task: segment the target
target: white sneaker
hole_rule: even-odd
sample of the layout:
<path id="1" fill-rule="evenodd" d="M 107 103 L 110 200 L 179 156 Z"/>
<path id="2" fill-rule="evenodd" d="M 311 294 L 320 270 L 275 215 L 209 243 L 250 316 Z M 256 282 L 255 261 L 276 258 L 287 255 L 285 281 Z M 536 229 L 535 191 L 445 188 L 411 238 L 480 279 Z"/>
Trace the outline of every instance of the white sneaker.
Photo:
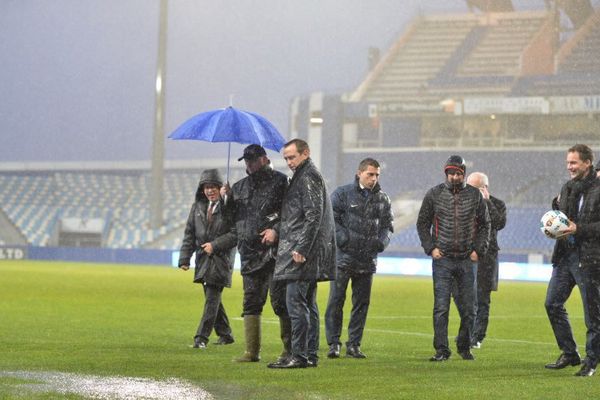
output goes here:
<path id="1" fill-rule="evenodd" d="M 481 341 L 480 343 L 479 341 L 475 343 L 470 346 L 473 349 L 480 349 L 481 347 Z"/>

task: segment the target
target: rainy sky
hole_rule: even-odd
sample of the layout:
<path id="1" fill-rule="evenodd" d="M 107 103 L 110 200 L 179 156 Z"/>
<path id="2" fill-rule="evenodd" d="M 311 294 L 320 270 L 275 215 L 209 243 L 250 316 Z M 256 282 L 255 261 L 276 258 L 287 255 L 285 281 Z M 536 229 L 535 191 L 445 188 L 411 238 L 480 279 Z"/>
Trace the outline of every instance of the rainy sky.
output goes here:
<path id="1" fill-rule="evenodd" d="M 150 159 L 154 126 L 155 80 L 157 61 L 159 0 L 0 0 L 0 136 L 0 162 L 31 161 L 122 161 Z M 168 17 L 165 122 L 165 137 L 186 119 L 200 112 L 228 106 L 231 98 L 235 107 L 259 113 L 271 120 L 286 137 L 288 133 L 288 109 L 292 97 L 318 91 L 337 94 L 353 91 L 367 72 L 367 54 L 370 46 L 378 47 L 384 52 L 403 31 L 407 23 L 419 13 L 467 12 L 465 0 L 169 0 Z M 218 145 L 166 139 L 166 159 L 188 159 L 210 156 Z M 544 0 L 512 1 L 517 9 L 544 9 Z"/>

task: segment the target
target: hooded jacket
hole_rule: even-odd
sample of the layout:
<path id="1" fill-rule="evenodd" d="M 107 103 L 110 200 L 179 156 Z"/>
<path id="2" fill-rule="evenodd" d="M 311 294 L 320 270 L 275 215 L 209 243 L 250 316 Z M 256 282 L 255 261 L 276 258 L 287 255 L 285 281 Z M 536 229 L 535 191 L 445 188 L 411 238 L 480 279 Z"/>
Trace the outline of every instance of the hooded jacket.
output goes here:
<path id="1" fill-rule="evenodd" d="M 209 202 L 204 193 L 203 188 L 204 184 L 211 183 L 222 185 L 222 180 L 218 171 L 214 170 L 206 170 L 202 173 L 196 194 L 186 225 L 180 253 L 179 266 L 189 265 L 192 254 L 196 253 L 194 283 L 203 283 L 217 286 L 230 287 L 235 256 L 236 236 L 231 230 L 233 219 L 221 200 L 214 210 L 211 223 L 209 225 L 206 214 Z M 213 252 L 210 256 L 202 251 L 201 245 L 209 241 L 213 247 Z"/>
<path id="2" fill-rule="evenodd" d="M 261 243 L 262 238 L 259 233 L 268 228 L 275 228 L 279 223 L 283 198 L 288 184 L 288 179 L 286 175 L 273 169 L 269 164 L 261 169 L 233 184 L 230 204 L 233 208 L 238 251 L 241 259 L 241 275 L 249 274 L 267 268 L 273 268 L 273 263 L 277 248 L 277 243 L 271 246 Z"/>
<path id="3" fill-rule="evenodd" d="M 337 267 L 353 273 L 375 273 L 378 253 L 382 252 L 388 246 L 393 230 L 393 214 L 391 208 L 391 201 L 387 194 L 381 190 L 378 182 L 366 198 L 363 193 L 357 176 L 354 183 L 338 187 L 331 196 L 336 229 L 336 241 L 337 245 L 336 258 Z"/>
<path id="4" fill-rule="evenodd" d="M 593 266 L 600 267 L 600 181 L 592 168 L 586 177 L 580 180 L 570 180 L 562 186 L 559 203 L 552 204 L 566 214 L 577 226 L 577 232 L 573 235 L 574 241 L 567 238 L 557 240 L 555 244 L 552 259 L 553 266 L 559 265 L 564 255 L 571 249 L 579 251 L 580 266 L 585 267 Z M 583 195 L 583 202 L 579 211 L 579 199 Z"/>
<path id="5" fill-rule="evenodd" d="M 335 228 L 331 204 L 323 177 L 318 171 L 309 157 L 302 164 L 297 167 L 284 197 L 279 228 L 279 242 L 273 280 L 305 280 L 310 281 L 317 280 L 322 281 L 335 279 Z M 306 257 L 306 263 L 295 263 L 292 257 L 292 251 L 296 251 Z"/>
<path id="6" fill-rule="evenodd" d="M 439 248 L 444 256 L 455 259 L 467 259 L 474 250 L 480 258 L 485 254 L 488 248 L 490 231 L 490 220 L 487 208 L 479 189 L 464 183 L 458 186 L 445 182 L 430 189 L 425 196 L 420 209 L 417 221 L 417 231 L 423 248 L 426 254 L 431 255 L 434 248 Z"/>

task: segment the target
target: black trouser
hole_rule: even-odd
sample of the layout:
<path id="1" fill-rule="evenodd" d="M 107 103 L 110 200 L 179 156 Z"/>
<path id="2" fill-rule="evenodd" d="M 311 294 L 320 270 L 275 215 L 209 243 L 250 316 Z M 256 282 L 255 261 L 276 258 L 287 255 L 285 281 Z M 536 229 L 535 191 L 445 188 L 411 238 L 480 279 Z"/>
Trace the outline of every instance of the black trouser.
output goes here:
<path id="1" fill-rule="evenodd" d="M 473 345 L 476 342 L 482 342 L 486 335 L 489 319 L 489 315 L 491 299 L 491 290 L 482 287 L 478 285 L 477 287 L 476 314 L 474 328 L 472 336 Z"/>
<path id="2" fill-rule="evenodd" d="M 286 297 L 285 293 L 286 285 L 286 281 L 275 281 L 272 279 L 273 271 L 271 268 L 247 274 L 242 275 L 244 295 L 243 296 L 243 310 L 242 317 L 245 315 L 261 315 L 269 292 L 271 305 L 276 315 L 280 317 L 288 317 L 286 305 Z"/>
<path id="3" fill-rule="evenodd" d="M 195 338 L 199 338 L 206 343 L 207 343 L 214 326 L 215 333 L 219 336 L 231 336 L 232 333 L 226 313 L 221 301 L 221 295 L 223 290 L 223 286 L 217 286 L 205 284 L 203 286 L 205 296 L 205 300 L 203 314 L 195 336 Z"/>
<path id="4" fill-rule="evenodd" d="M 303 361 L 307 361 L 309 357 L 316 357 L 317 355 L 319 340 L 319 320 L 318 309 L 316 301 L 317 289 L 317 281 L 287 281 L 286 290 L 286 299 L 287 309 L 291 320 L 292 334 L 291 344 L 293 357 Z"/>
<path id="5" fill-rule="evenodd" d="M 338 268 L 337 273 L 336 280 L 331 282 L 329 297 L 325 318 L 326 336 L 328 344 L 341 344 L 340 338 L 342 329 L 343 317 L 343 309 L 346 297 L 346 292 L 349 281 L 352 280 L 352 308 L 348 328 L 348 340 L 347 345 L 361 345 L 362 339 L 367 317 L 370 300 L 373 276 L 373 273 L 352 274 L 343 269 Z"/>
<path id="6" fill-rule="evenodd" d="M 558 265 L 553 267 L 552 275 L 548 285 L 545 303 L 545 306 L 559 349 L 568 355 L 573 355 L 578 352 L 577 347 L 572 331 L 567 312 L 564 305 L 570 296 L 576 284 L 579 288 L 584 307 L 584 314 L 586 326 L 589 326 L 587 307 L 586 291 L 582 281 L 581 270 L 579 266 L 579 258 L 576 250 L 572 250 L 564 257 Z M 586 343 L 586 352 L 593 352 L 591 348 Z"/>
<path id="7" fill-rule="evenodd" d="M 433 273 L 434 305 L 433 314 L 434 336 L 433 344 L 436 352 L 447 355 L 451 353 L 448 343 L 448 325 L 451 296 L 453 290 L 461 321 L 456 341 L 458 352 L 469 351 L 474 318 L 474 302 L 476 279 L 475 275 L 476 265 L 469 259 L 452 259 L 443 257 L 439 259 L 433 259 Z"/>
<path id="8" fill-rule="evenodd" d="M 584 362 L 590 366 L 595 368 L 599 361 L 600 357 L 600 265 L 581 268 L 581 274 L 586 296 L 587 313 L 588 317 L 586 323 L 587 330 L 586 339 L 586 358 Z"/>

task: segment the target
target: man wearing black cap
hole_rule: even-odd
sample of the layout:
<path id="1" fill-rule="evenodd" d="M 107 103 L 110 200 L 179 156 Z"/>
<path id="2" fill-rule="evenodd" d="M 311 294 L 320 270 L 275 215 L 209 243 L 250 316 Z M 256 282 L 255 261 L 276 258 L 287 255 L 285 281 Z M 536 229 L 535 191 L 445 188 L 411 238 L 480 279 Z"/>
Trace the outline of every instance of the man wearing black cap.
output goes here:
<path id="1" fill-rule="evenodd" d="M 456 341 L 458 352 L 464 360 L 474 360 L 470 350 L 470 339 L 472 335 L 474 316 L 475 274 L 477 258 L 486 254 L 489 241 L 490 220 L 487 208 L 479 189 L 465 184 L 466 163 L 461 156 L 453 155 L 447 161 L 444 167 L 446 181 L 430 189 L 425 196 L 420 209 L 417 222 L 417 229 L 422 246 L 426 254 L 432 256 L 432 263 L 434 290 L 434 306 L 433 310 L 435 355 L 429 361 L 446 361 L 451 355 L 448 343 L 448 320 L 452 287 L 456 288 L 455 297 L 461 319 L 460 327 Z"/>
<path id="2" fill-rule="evenodd" d="M 287 176 L 273 169 L 263 146 L 252 144 L 244 149 L 243 155 L 237 161 L 245 161 L 248 176 L 235 183 L 231 189 L 226 185 L 221 193 L 229 197 L 227 204 L 233 209 L 235 224 L 234 231 L 237 235 L 237 247 L 240 254 L 244 293 L 243 304 L 243 311 L 246 351 L 237 361 L 242 362 L 255 362 L 260 360 L 261 332 L 260 318 L 269 291 L 273 310 L 280 320 L 281 337 L 284 348 L 280 358 L 286 360 L 290 353 L 291 339 L 291 323 L 286 309 L 285 298 L 285 283 L 272 281 L 277 245 L 277 235 L 274 229 L 279 222 L 282 201 L 287 185 Z"/>

